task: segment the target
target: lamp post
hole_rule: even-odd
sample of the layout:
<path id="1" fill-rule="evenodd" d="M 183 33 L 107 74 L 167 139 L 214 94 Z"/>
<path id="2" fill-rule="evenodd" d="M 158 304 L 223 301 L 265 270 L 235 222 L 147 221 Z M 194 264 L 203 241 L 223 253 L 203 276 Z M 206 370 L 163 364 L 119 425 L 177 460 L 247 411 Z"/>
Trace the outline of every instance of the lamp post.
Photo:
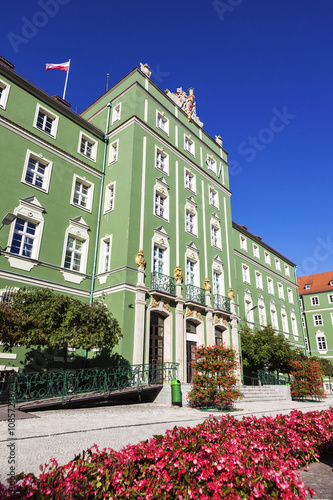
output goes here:
<path id="1" fill-rule="evenodd" d="M 8 212 L 2 219 L 0 229 L 0 231 L 3 227 L 4 226 L 10 225 L 15 219 L 16 221 L 17 216 L 15 214 Z M 4 249 L 0 247 L 0 251 L 2 251 L 6 250 L 7 247 Z"/>

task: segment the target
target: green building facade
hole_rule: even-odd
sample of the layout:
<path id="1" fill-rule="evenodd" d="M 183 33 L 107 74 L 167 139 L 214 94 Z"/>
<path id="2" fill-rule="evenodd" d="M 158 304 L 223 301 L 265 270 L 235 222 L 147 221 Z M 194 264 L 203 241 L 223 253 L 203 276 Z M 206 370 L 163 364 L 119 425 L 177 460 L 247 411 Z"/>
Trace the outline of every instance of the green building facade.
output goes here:
<path id="1" fill-rule="evenodd" d="M 0 290 L 4 301 L 11 291 L 23 286 L 47 287 L 89 302 L 101 297 L 119 322 L 124 334 L 116 351 L 132 364 L 174 362 L 181 364 L 179 374 L 182 381 L 189 381 L 191 376 L 190 360 L 195 345 L 222 343 L 238 347 L 238 322 L 243 316 L 245 285 L 241 279 L 241 253 L 236 236 L 239 226 L 232 224 L 227 156 L 220 137 L 211 138 L 203 129 L 203 124 L 197 116 L 194 89 L 163 92 L 150 78 L 149 66 L 145 65 L 133 70 L 80 115 L 72 112 L 68 103 L 57 96 L 51 97 L 16 73 L 10 63 L 0 58 L 0 140 L 2 173 L 6 181 L 1 184 L 1 216 L 9 212 L 16 216 L 15 220 L 3 226 L 0 232 Z M 11 353 L 0 353 L 0 367 L 20 366 L 22 349 L 17 348 Z M 286 259 L 280 263 L 290 265 L 290 276 L 281 275 L 280 281 L 291 288 L 297 307 L 297 292 L 292 264 Z M 290 322 L 291 309 L 286 305 Z M 300 319 L 295 307 L 298 327 Z M 294 332 L 290 323 L 288 334 Z M 274 272 L 275 279 L 281 274 Z"/>

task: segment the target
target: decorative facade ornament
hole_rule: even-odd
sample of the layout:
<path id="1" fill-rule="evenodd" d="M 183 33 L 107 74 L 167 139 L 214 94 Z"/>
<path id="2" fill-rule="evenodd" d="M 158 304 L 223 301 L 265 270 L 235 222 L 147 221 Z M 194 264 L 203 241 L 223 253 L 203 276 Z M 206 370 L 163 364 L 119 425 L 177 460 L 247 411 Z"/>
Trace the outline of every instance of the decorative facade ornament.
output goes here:
<path id="1" fill-rule="evenodd" d="M 140 269 L 145 269 L 146 265 L 146 261 L 144 257 L 144 254 L 142 250 L 139 250 L 139 251 L 136 257 L 136 264 L 139 270 Z"/>
<path id="2" fill-rule="evenodd" d="M 185 316 L 188 317 L 193 316 L 194 311 L 188 307 L 187 307 Z"/>
<path id="3" fill-rule="evenodd" d="M 220 317 L 216 315 L 215 316 L 214 323 L 216 324 L 220 323 Z"/>
<path id="4" fill-rule="evenodd" d="M 163 307 L 166 311 L 171 312 L 171 311 L 170 307 L 169 302 L 165 302 L 163 305 Z"/>
<path id="5" fill-rule="evenodd" d="M 201 313 L 197 311 L 196 313 L 196 317 L 200 320 L 202 321 L 202 314 Z"/>
<path id="6" fill-rule="evenodd" d="M 147 63 L 143 64 L 140 61 L 140 70 L 149 78 L 150 78 L 152 71 L 151 73 L 150 68 L 149 65 Z"/>
<path id="7" fill-rule="evenodd" d="M 230 287 L 228 291 L 228 296 L 230 300 L 234 300 L 235 296 L 234 292 L 232 287 Z"/>
<path id="8" fill-rule="evenodd" d="M 218 145 L 222 147 L 223 145 L 222 139 L 221 136 L 215 136 L 215 141 L 216 141 Z"/>
<path id="9" fill-rule="evenodd" d="M 183 281 L 183 274 L 181 270 L 181 267 L 179 266 L 177 266 L 174 272 L 174 274 L 176 281 Z"/>
<path id="10" fill-rule="evenodd" d="M 210 281 L 208 277 L 206 277 L 206 279 L 204 281 L 204 287 L 205 291 L 206 291 L 210 292 L 211 290 L 211 286 Z"/>
<path id="11" fill-rule="evenodd" d="M 159 307 L 160 301 L 158 301 L 154 298 L 152 298 L 151 307 L 152 308 L 157 307 L 155 308 Z"/>
<path id="12" fill-rule="evenodd" d="M 189 121 L 193 121 L 203 128 L 203 124 L 197 116 L 196 111 L 196 105 L 194 93 L 194 89 L 191 87 L 188 91 L 188 96 L 186 93 L 181 87 L 177 89 L 177 94 L 173 93 L 166 89 L 167 96 L 173 100 L 187 115 Z"/>
<path id="13" fill-rule="evenodd" d="M 224 318 L 222 321 L 224 325 L 228 327 L 228 323 L 226 319 Z"/>

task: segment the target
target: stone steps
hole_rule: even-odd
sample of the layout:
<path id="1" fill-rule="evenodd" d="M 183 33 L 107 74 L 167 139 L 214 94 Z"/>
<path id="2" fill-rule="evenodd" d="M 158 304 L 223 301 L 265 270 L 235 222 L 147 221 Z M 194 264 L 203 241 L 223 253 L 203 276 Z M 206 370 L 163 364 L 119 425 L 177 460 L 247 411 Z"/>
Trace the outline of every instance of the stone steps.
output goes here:
<path id="1" fill-rule="evenodd" d="M 268 385 L 266 386 L 254 386 L 256 387 L 248 386 L 241 386 L 240 389 L 244 396 L 241 401 L 246 402 L 270 401 L 291 400 L 290 390 L 290 386 L 286 385 L 276 386 Z"/>

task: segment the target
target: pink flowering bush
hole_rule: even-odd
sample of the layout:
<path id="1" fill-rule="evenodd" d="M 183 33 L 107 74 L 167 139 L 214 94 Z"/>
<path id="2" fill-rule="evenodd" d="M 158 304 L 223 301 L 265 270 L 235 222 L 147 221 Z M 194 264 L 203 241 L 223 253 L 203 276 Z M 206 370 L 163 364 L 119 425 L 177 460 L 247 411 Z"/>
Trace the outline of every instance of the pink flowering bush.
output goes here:
<path id="1" fill-rule="evenodd" d="M 310 359 L 300 361 L 298 360 L 292 360 L 290 364 L 291 368 L 292 381 L 291 382 L 291 394 L 293 398 L 302 399 L 310 397 L 313 398 L 313 397 L 322 399 L 326 397 L 323 386 L 323 371 L 321 365 L 317 362 Z"/>
<path id="2" fill-rule="evenodd" d="M 194 374 L 192 380 L 193 387 L 188 396 L 189 404 L 194 407 L 219 407 L 230 408 L 233 402 L 243 396 L 241 392 L 235 387 L 236 383 L 236 378 L 234 372 L 238 365 L 236 352 L 231 348 L 224 345 L 220 346 L 215 345 L 213 346 L 201 346 L 195 349 L 195 358 L 192 364 L 194 369 Z"/>
<path id="3" fill-rule="evenodd" d="M 333 409 L 324 411 L 304 414 L 295 410 L 284 416 L 256 418 L 251 416 L 238 420 L 229 416 L 209 419 L 194 428 L 175 428 L 161 435 L 135 445 L 129 445 L 118 452 L 108 448 L 101 451 L 95 446 L 79 455 L 66 465 L 61 466 L 53 459 L 39 477 L 32 474 L 18 476 L 19 481 L 11 490 L 0 484 L 0 499 L 67 499 L 71 500 L 116 499 L 132 499 L 145 500 L 174 499 L 183 500 L 196 499 L 205 500 L 226 498 L 236 500 L 260 498 L 264 499 L 305 500 L 307 491 L 300 479 L 297 468 L 316 460 L 320 453 L 333 453 Z"/>

